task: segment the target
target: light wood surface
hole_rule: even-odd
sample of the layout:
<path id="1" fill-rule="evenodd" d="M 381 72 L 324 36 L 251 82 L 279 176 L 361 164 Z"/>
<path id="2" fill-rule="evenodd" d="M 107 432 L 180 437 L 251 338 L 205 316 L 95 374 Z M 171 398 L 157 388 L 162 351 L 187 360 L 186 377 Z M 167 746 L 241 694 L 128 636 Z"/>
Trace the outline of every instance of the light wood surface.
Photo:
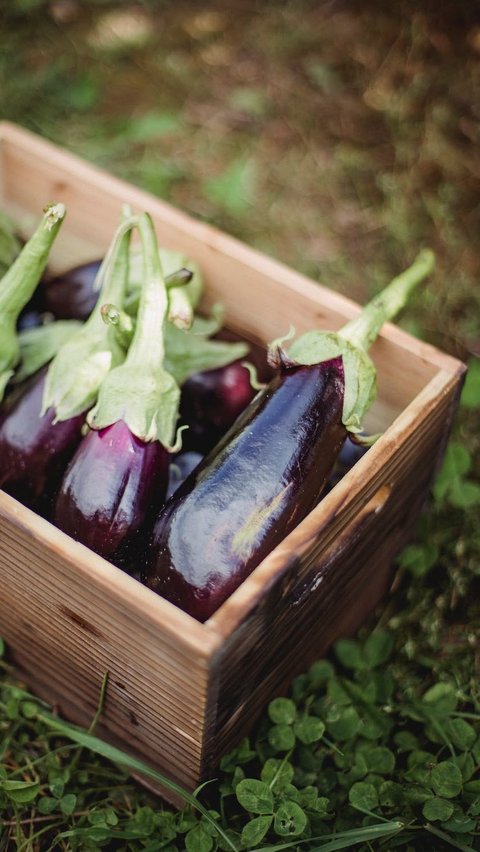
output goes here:
<path id="1" fill-rule="evenodd" d="M 325 650 L 333 640 L 356 627 L 389 586 L 392 560 L 416 520 L 448 437 L 464 370 L 459 362 L 387 323 L 371 352 L 378 370 L 378 398 L 366 422 L 369 432 L 385 430 L 383 436 L 313 511 L 256 570 L 206 624 L 201 625 L 0 491 L 0 633 L 6 640 L 20 671 L 41 696 L 57 703 L 66 716 L 87 725 L 95 712 L 102 675 L 110 673 L 101 731 L 104 736 L 147 761 L 190 789 L 213 770 L 220 756 L 248 730 L 269 698 L 286 687 L 295 673 Z M 0 123 L 0 204 L 18 218 L 26 235 L 31 231 L 47 200 L 64 201 L 69 211 L 54 249 L 54 267 L 58 270 L 102 254 L 110 240 L 124 202 L 152 214 L 161 244 L 180 249 L 199 264 L 206 282 L 205 308 L 221 299 L 230 329 L 262 344 L 295 326 L 298 333 L 313 327 L 336 329 L 358 312 L 359 306 L 233 239 L 11 124 Z"/>

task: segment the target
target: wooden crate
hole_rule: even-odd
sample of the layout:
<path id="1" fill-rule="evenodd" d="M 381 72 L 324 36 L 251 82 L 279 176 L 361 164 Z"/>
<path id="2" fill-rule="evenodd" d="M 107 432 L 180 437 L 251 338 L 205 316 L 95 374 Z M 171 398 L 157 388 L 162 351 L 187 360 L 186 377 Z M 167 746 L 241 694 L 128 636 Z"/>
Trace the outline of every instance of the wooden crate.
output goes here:
<path id="1" fill-rule="evenodd" d="M 379 395 L 366 421 L 369 432 L 385 431 L 377 443 L 205 624 L 200 624 L 8 496 L 0 492 L 0 630 L 23 677 L 37 693 L 59 706 L 61 714 L 81 724 L 89 724 L 96 708 L 103 674 L 109 672 L 105 708 L 99 733 L 190 789 L 213 772 L 220 757 L 249 730 L 264 705 L 336 639 L 357 627 L 388 587 L 392 560 L 412 529 L 446 444 L 465 366 L 387 323 L 371 354 L 378 368 Z M 314 327 L 336 329 L 358 313 L 358 306 L 227 236 L 19 128 L 0 124 L 0 206 L 13 214 L 29 231 L 47 200 L 64 201 L 69 211 L 54 249 L 53 264 L 59 270 L 101 255 L 113 235 L 123 201 L 152 214 L 161 244 L 180 249 L 199 263 L 207 284 L 205 308 L 219 300 L 225 304 L 227 326 L 251 340 L 264 343 L 284 333 L 291 322 L 299 333 Z"/>

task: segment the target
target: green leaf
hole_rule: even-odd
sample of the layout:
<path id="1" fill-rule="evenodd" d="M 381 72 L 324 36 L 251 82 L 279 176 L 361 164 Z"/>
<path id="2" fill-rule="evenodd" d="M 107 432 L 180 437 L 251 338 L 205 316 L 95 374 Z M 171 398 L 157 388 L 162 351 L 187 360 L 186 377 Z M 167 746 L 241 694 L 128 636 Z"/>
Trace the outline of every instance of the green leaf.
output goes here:
<path id="1" fill-rule="evenodd" d="M 333 665 L 327 660 L 320 660 L 313 663 L 308 671 L 308 676 L 313 688 L 323 684 L 335 676 L 335 671 Z"/>
<path id="2" fill-rule="evenodd" d="M 35 781 L 24 781 L 10 780 L 0 780 L 0 790 L 4 792 L 8 798 L 17 804 L 27 803 L 33 801 L 37 796 L 41 785 Z"/>
<path id="3" fill-rule="evenodd" d="M 270 701 L 268 708 L 268 714 L 272 722 L 276 724 L 285 724 L 289 725 L 293 723 L 296 717 L 296 708 L 295 704 L 291 699 L 279 697 Z"/>
<path id="4" fill-rule="evenodd" d="M 18 336 L 20 348 L 20 365 L 15 374 L 14 380 L 15 384 L 21 383 L 27 378 L 35 373 L 42 367 L 53 359 L 62 345 L 67 342 L 76 331 L 80 329 L 81 323 L 74 320 L 61 320 L 37 327 L 24 330 Z"/>
<path id="5" fill-rule="evenodd" d="M 377 746 L 366 749 L 364 755 L 369 771 L 381 774 L 382 775 L 390 774 L 393 772 L 395 765 L 395 756 L 393 752 L 385 747 Z"/>
<path id="6" fill-rule="evenodd" d="M 404 788 L 398 783 L 387 779 L 381 786 L 378 792 L 379 800 L 382 806 L 388 808 L 397 807 L 403 805 L 406 800 Z"/>
<path id="7" fill-rule="evenodd" d="M 455 807 L 452 817 L 447 821 L 442 823 L 442 828 L 451 832 L 461 834 L 473 832 L 477 825 L 476 821 L 465 815 L 460 807 Z"/>
<path id="8" fill-rule="evenodd" d="M 247 849 L 251 849 L 262 840 L 269 829 L 273 819 L 273 815 L 265 815 L 263 816 L 259 816 L 250 821 L 243 827 L 241 837 L 243 848 Z"/>
<path id="9" fill-rule="evenodd" d="M 423 805 L 422 812 L 425 818 L 430 821 L 445 821 L 452 815 L 454 808 L 453 804 L 445 799 L 436 797 L 430 799 Z"/>
<path id="10" fill-rule="evenodd" d="M 302 742 L 307 745 L 321 740 L 325 731 L 325 725 L 322 720 L 317 717 L 312 716 L 308 716 L 295 722 L 294 727 L 295 736 Z"/>
<path id="11" fill-rule="evenodd" d="M 469 451 L 461 444 L 452 440 L 448 446 L 445 455 L 442 467 L 439 476 L 451 480 L 458 476 L 462 476 L 469 471 L 471 464 L 471 457 Z"/>
<path id="12" fill-rule="evenodd" d="M 273 794 L 268 784 L 259 780 L 246 778 L 239 783 L 236 788 L 236 797 L 244 809 L 251 813 L 260 814 L 272 814 L 273 810 Z"/>
<path id="13" fill-rule="evenodd" d="M 24 718 L 30 719 L 34 719 L 37 714 L 40 706 L 32 701 L 26 701 L 21 703 L 21 711 Z"/>
<path id="14" fill-rule="evenodd" d="M 197 824 L 194 828 L 189 831 L 185 836 L 185 844 L 186 852 L 209 852 L 213 849 L 214 843 L 213 839 L 205 830 L 201 824 Z"/>
<path id="15" fill-rule="evenodd" d="M 233 161 L 222 174 L 205 182 L 204 189 L 206 196 L 212 201 L 226 209 L 228 213 L 236 217 L 242 216 L 249 210 L 253 203 L 256 184 L 257 170 L 255 161 L 249 157 L 242 157 Z"/>
<path id="16" fill-rule="evenodd" d="M 293 729 L 290 725 L 283 724 L 279 725 L 276 725 L 271 728 L 268 733 L 268 740 L 273 749 L 277 751 L 288 751 L 295 746 L 295 734 Z"/>
<path id="17" fill-rule="evenodd" d="M 440 682 L 428 689 L 424 694 L 422 700 L 425 704 L 429 705 L 429 710 L 433 712 L 438 716 L 444 716 L 448 715 L 456 709 L 457 704 L 457 700 L 455 688 L 451 683 Z"/>
<path id="18" fill-rule="evenodd" d="M 443 761 L 434 766 L 431 773 L 431 783 L 435 792 L 439 797 L 452 798 L 458 795 L 462 791 L 463 781 L 461 771 L 452 761 Z"/>
<path id="19" fill-rule="evenodd" d="M 452 481 L 449 492 L 449 501 L 455 508 L 466 509 L 472 506 L 480 504 L 480 484 L 469 480 L 461 480 L 457 479 Z"/>
<path id="20" fill-rule="evenodd" d="M 365 668 L 365 661 L 363 657 L 362 650 L 358 642 L 350 639 L 341 639 L 336 642 L 334 646 L 334 653 L 343 666 L 352 670 L 361 670 Z"/>
<path id="21" fill-rule="evenodd" d="M 394 647 L 394 637 L 389 633 L 382 630 L 376 630 L 370 634 L 364 645 L 363 652 L 367 664 L 372 668 L 381 665 L 387 661 L 390 657 Z"/>
<path id="22" fill-rule="evenodd" d="M 327 717 L 327 729 L 333 738 L 341 741 L 348 740 L 354 737 L 359 730 L 361 725 L 361 720 L 356 710 L 352 707 L 346 707 L 333 719 L 329 714 Z"/>
<path id="23" fill-rule="evenodd" d="M 480 359 L 477 359 L 470 362 L 461 396 L 460 403 L 461 406 L 468 409 L 472 409 L 480 407 Z"/>
<path id="24" fill-rule="evenodd" d="M 452 718 L 447 721 L 445 725 L 445 732 L 453 744 L 455 746 L 462 750 L 470 749 L 473 745 L 476 739 L 476 730 L 467 722 L 461 718 Z"/>
<path id="25" fill-rule="evenodd" d="M 466 782 L 471 779 L 476 769 L 476 764 L 470 751 L 466 751 L 461 754 L 451 758 L 453 762 L 457 765 L 461 772 L 463 781 Z"/>
<path id="26" fill-rule="evenodd" d="M 414 734 L 409 731 L 400 731 L 394 735 L 394 741 L 399 751 L 408 752 L 413 751 L 418 749 L 418 738 Z"/>
<path id="27" fill-rule="evenodd" d="M 5 645 L 4 641 L 0 636 L 0 659 L 3 658 L 3 657 L 5 653 Z"/>
<path id="28" fill-rule="evenodd" d="M 59 776 L 53 776 L 50 780 L 49 784 L 49 788 L 51 793 L 55 798 L 60 799 L 63 795 L 65 784 L 64 780 Z"/>
<path id="29" fill-rule="evenodd" d="M 274 827 L 275 832 L 280 836 L 298 836 L 303 833 L 308 821 L 305 813 L 299 805 L 291 801 L 287 801 L 280 806 L 275 814 Z"/>
<path id="30" fill-rule="evenodd" d="M 61 798 L 59 803 L 61 812 L 66 816 L 71 815 L 74 811 L 76 806 L 77 798 L 75 794 L 67 794 Z"/>
<path id="31" fill-rule="evenodd" d="M 39 813 L 44 815 L 48 815 L 52 813 L 57 809 L 59 804 L 58 800 L 52 797 L 45 796 L 40 798 L 37 804 L 37 808 Z"/>
<path id="32" fill-rule="evenodd" d="M 427 542 L 420 545 L 411 545 L 404 549 L 398 560 L 398 564 L 402 567 L 407 568 L 413 576 L 417 578 L 425 576 L 438 560 L 439 554 L 439 549 L 437 545 L 431 542 Z"/>
<path id="33" fill-rule="evenodd" d="M 379 803 L 377 791 L 372 783 L 365 782 L 355 782 L 349 790 L 349 801 L 351 805 L 359 810 L 366 811 L 371 811 L 378 806 Z"/>
<path id="34" fill-rule="evenodd" d="M 269 784 L 277 792 L 283 789 L 292 782 L 294 775 L 294 767 L 287 761 L 274 758 L 268 758 L 263 767 L 261 773 L 261 780 Z"/>

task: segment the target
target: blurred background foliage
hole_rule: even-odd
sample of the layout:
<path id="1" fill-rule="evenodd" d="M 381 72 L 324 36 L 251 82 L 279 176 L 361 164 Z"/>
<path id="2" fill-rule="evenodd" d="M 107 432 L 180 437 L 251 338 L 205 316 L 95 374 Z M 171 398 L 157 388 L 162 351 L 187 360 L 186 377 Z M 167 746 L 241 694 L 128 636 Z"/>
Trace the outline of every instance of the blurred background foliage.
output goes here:
<path id="1" fill-rule="evenodd" d="M 0 115 L 18 122 L 226 230 L 328 285 L 361 301 L 410 261 L 421 244 L 431 244 L 440 258 L 433 285 L 418 296 L 408 320 L 409 329 L 462 356 L 478 349 L 480 207 L 479 203 L 480 9 L 478 2 L 348 2 L 341 0 L 278 2 L 243 0 L 113 2 L 106 0 L 11 0 L 3 4 L 2 49 L 0 59 Z"/>

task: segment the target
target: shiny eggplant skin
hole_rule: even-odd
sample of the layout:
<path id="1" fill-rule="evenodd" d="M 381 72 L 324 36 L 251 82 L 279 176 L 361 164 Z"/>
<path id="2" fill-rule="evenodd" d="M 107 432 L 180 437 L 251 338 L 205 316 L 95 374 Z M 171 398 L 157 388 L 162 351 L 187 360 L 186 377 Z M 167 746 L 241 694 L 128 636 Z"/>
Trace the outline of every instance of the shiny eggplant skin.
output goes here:
<path id="1" fill-rule="evenodd" d="M 98 298 L 98 291 L 94 289 L 94 282 L 102 261 L 95 260 L 70 269 L 58 276 L 46 280 L 43 284 L 43 299 L 46 309 L 52 313 L 56 319 L 74 319 L 82 321 L 88 318 L 94 308 Z"/>
<path id="2" fill-rule="evenodd" d="M 251 386 L 249 371 L 239 360 L 223 367 L 194 374 L 183 384 L 180 411 L 182 422 L 189 427 L 183 436 L 184 448 L 205 454 L 215 446 L 254 397 L 256 392 Z"/>
<path id="3" fill-rule="evenodd" d="M 50 408 L 40 417 L 46 372 L 45 367 L 10 395 L 0 409 L 0 487 L 29 507 L 40 513 L 48 516 L 55 494 L 67 465 L 81 439 L 81 430 L 86 415 L 82 414 L 54 425 L 55 412 Z"/>
<path id="4" fill-rule="evenodd" d="M 169 452 L 157 441 L 147 443 L 135 437 L 122 420 L 103 429 L 90 431 L 82 441 L 64 476 L 57 498 L 53 520 L 58 527 L 99 554 L 122 566 L 127 555 L 137 542 L 149 518 L 151 522 L 164 502 L 168 478 Z"/>
<path id="5" fill-rule="evenodd" d="M 144 580 L 149 587 L 201 621 L 205 621 L 267 555 L 315 506 L 347 434 L 342 421 L 344 378 L 342 358 L 337 358 L 316 365 L 283 370 L 252 402 L 217 447 L 191 474 L 161 512 L 155 524 Z"/>

